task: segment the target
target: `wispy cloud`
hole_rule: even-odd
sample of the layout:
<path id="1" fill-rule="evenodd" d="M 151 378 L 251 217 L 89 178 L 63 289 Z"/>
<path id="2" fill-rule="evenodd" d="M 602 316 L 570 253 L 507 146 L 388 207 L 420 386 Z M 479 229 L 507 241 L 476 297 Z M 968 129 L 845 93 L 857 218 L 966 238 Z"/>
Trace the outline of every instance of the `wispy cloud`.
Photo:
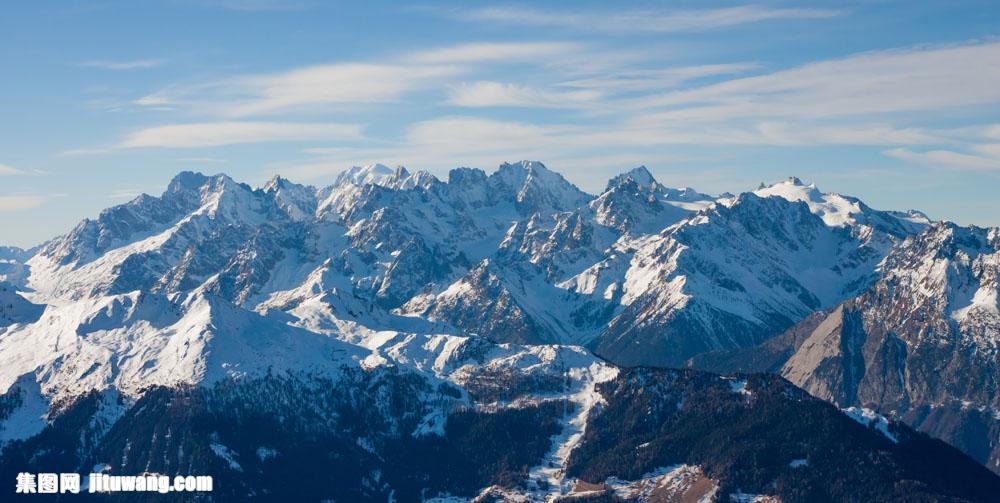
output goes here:
<path id="1" fill-rule="evenodd" d="M 133 132 L 118 144 L 117 148 L 140 148 L 151 147 L 174 148 L 196 148 L 235 144 L 285 141 L 357 139 L 361 137 L 362 127 L 354 124 L 324 123 L 252 122 L 212 122 L 168 125 L 152 127 Z"/>
<path id="2" fill-rule="evenodd" d="M 408 93 L 429 88 L 443 88 L 457 78 L 473 71 L 478 63 L 546 61 L 560 54 L 568 54 L 580 51 L 583 45 L 574 43 L 515 42 L 511 43 L 479 43 L 458 45 L 412 52 L 383 62 L 348 62 L 307 66 L 276 73 L 238 76 L 188 87 L 160 90 L 137 99 L 133 103 L 142 107 L 183 106 L 226 117 L 243 117 L 291 112 L 314 112 L 326 110 L 338 105 L 398 102 Z"/>
<path id="3" fill-rule="evenodd" d="M 752 63 L 735 63 L 679 67 L 653 70 L 634 70 L 624 69 L 612 72 L 599 72 L 593 76 L 554 82 L 545 87 L 488 81 L 466 82 L 449 87 L 449 104 L 470 107 L 521 107 L 581 109 L 614 109 L 617 98 L 629 94 L 640 94 L 671 89 L 696 79 L 739 73 L 758 67 Z"/>
<path id="4" fill-rule="evenodd" d="M 161 91 L 149 95 L 143 96 L 133 101 L 133 104 L 141 106 L 154 108 L 159 107 L 165 107 L 173 104 L 173 101 L 168 92 Z"/>
<path id="5" fill-rule="evenodd" d="M 637 64 L 630 56 L 568 70 L 566 61 L 584 61 L 601 51 L 588 44 L 557 42 L 470 43 L 415 51 L 375 61 L 322 64 L 265 74 L 242 75 L 182 88 L 166 88 L 136 101 L 148 107 L 168 105 L 216 118 L 283 116 L 339 110 L 341 106 L 403 102 L 419 91 L 441 92 L 445 104 L 473 109 L 508 107 L 551 110 L 543 122 L 501 120 L 482 111 L 480 116 L 442 116 L 438 109 L 405 127 L 402 136 L 362 138 L 360 125 L 287 122 L 230 121 L 155 126 L 134 132 L 116 145 L 115 149 L 147 147 L 186 148 L 278 141 L 340 141 L 336 149 L 309 151 L 315 158 L 296 163 L 299 174 L 307 178 L 338 170 L 346 164 L 378 160 L 415 166 L 485 163 L 514 158 L 572 159 L 582 164 L 646 156 L 666 159 L 669 146 L 771 146 L 860 145 L 884 147 L 886 155 L 922 164 L 945 164 L 972 169 L 992 169 L 997 160 L 990 149 L 998 143 L 980 129 L 975 140 L 950 131 L 913 125 L 915 114 L 1000 102 L 1000 88 L 990 84 L 1000 80 L 1000 42 L 975 42 L 946 46 L 927 46 L 863 53 L 774 70 L 752 61 L 673 66 L 656 59 Z M 700 11 L 664 11 L 644 22 L 621 16 L 610 23 L 654 23 L 639 29 L 712 28 L 766 19 L 835 16 L 835 11 L 741 7 Z M 377 147 L 370 147 L 372 139 L 385 140 Z M 527 25 L 543 18 L 527 16 Z M 499 72 L 511 80 L 494 80 Z M 518 71 L 502 72 L 505 64 Z"/>
<path id="6" fill-rule="evenodd" d="M 983 155 L 997 159 L 1000 159 L 1000 143 L 991 143 L 987 144 L 981 144 L 974 147 L 975 151 Z"/>
<path id="7" fill-rule="evenodd" d="M 452 11 L 448 14 L 461 19 L 528 26 L 562 27 L 586 31 L 625 32 L 694 32 L 712 30 L 771 20 L 786 19 L 809 19 L 826 18 L 842 15 L 841 11 L 829 9 L 803 8 L 779 8 L 751 5 L 724 8 L 688 10 L 667 9 L 596 11 L 564 10 L 545 10 L 511 6 Z"/>
<path id="8" fill-rule="evenodd" d="M 950 107 L 1000 102 L 1000 87 L 994 85 L 1000 78 L 1000 43 L 993 42 L 945 47 L 933 47 L 865 53 L 840 59 L 817 62 L 767 74 L 730 80 L 706 86 L 638 98 L 630 104 L 633 110 L 665 109 L 657 119 L 663 121 L 719 121 L 740 118 L 799 117 L 825 117 L 933 110 Z"/>
<path id="9" fill-rule="evenodd" d="M 20 211 L 36 208 L 43 205 L 51 199 L 64 196 L 66 194 L 50 194 L 46 195 L 40 194 L 17 194 L 13 195 L 0 195 L 0 213 Z"/>
<path id="10" fill-rule="evenodd" d="M 933 150 L 917 151 L 905 148 L 896 148 L 883 152 L 888 156 L 915 163 L 934 167 L 969 170 L 990 171 L 1000 171 L 1000 156 L 996 155 L 1000 149 L 979 149 L 987 151 L 987 155 L 979 155 L 947 150 Z M 989 147 L 997 147 L 995 144 Z"/>
<path id="11" fill-rule="evenodd" d="M 4 164 L 0 164 L 0 176 L 23 175 L 29 174 L 27 172 L 23 171 Z"/>
<path id="12" fill-rule="evenodd" d="M 897 145 L 926 145 L 949 141 L 945 132 L 914 128 L 900 128 L 887 124 L 876 124 L 861 122 L 830 124 L 819 121 L 797 121 L 793 122 L 765 121 L 742 126 L 734 124 L 725 129 L 708 132 L 696 129 L 690 130 L 684 126 L 670 127 L 663 132 L 677 140 L 687 139 L 691 144 L 738 144 L 784 146 L 833 145 L 870 145 L 874 146 Z M 689 131 L 686 136 L 683 131 Z"/>
<path id="13" fill-rule="evenodd" d="M 75 156 L 79 156 L 100 155 L 108 153 L 112 151 L 112 149 L 106 148 L 79 148 L 75 149 L 68 149 L 58 152 L 58 155 L 70 157 Z"/>
<path id="14" fill-rule="evenodd" d="M 500 106 L 515 107 L 558 108 L 576 108 L 593 102 L 603 97 L 603 93 L 593 90 L 561 91 L 555 91 L 530 87 L 522 85 L 487 81 L 483 82 L 465 83 L 451 88 L 448 103 L 468 107 L 496 107 Z"/>
<path id="15" fill-rule="evenodd" d="M 673 67 L 660 69 L 623 69 L 610 73 L 559 82 L 558 86 L 576 88 L 593 89 L 608 92 L 644 92 L 669 90 L 683 84 L 697 79 L 742 73 L 759 68 L 759 64 L 751 63 L 728 63 L 726 64 L 715 64 Z"/>
<path id="16" fill-rule="evenodd" d="M 545 160 L 553 160 L 563 149 L 556 143 L 559 135 L 565 132 L 566 126 L 544 126 L 512 121 L 502 121 L 472 117 L 454 116 L 421 121 L 410 126 L 401 141 L 391 147 L 367 148 L 338 147 L 308 149 L 307 153 L 317 155 L 314 159 L 283 166 L 280 172 L 294 178 L 309 179 L 322 178 L 342 170 L 345 166 L 365 164 L 375 161 L 421 168 L 446 167 L 462 165 L 473 166 L 489 166 L 508 159 L 541 158 L 543 145 L 546 151 Z"/>
<path id="17" fill-rule="evenodd" d="M 476 63 L 502 61 L 547 61 L 554 57 L 584 50 L 584 44 L 569 42 L 504 42 L 500 43 L 473 43 L 420 51 L 410 54 L 404 59 L 415 63 L 432 64 Z"/>
<path id="18" fill-rule="evenodd" d="M 113 61 L 111 60 L 94 60 L 81 62 L 78 66 L 111 70 L 121 70 L 144 69 L 152 68 L 161 66 L 166 63 L 166 59 L 141 59 L 139 60 Z"/>
<path id="19" fill-rule="evenodd" d="M 347 63 L 308 67 L 281 74 L 235 78 L 225 84 L 228 88 L 248 97 L 229 106 L 228 113 L 239 116 L 270 113 L 305 107 L 351 103 L 391 102 L 397 100 L 403 93 L 448 76 L 455 75 L 459 69 L 448 66 L 410 66 L 360 63 Z"/>
<path id="20" fill-rule="evenodd" d="M 949 141 L 950 131 L 896 128 L 885 124 L 854 123 L 837 125 L 819 124 L 754 123 L 745 125 L 704 124 L 692 129 L 686 125 L 636 126 L 627 121 L 609 124 L 535 124 L 528 122 L 499 120 L 470 116 L 448 116 L 418 122 L 410 126 L 401 140 L 388 146 L 316 148 L 305 149 L 315 158 L 284 166 L 281 170 L 285 175 L 306 179 L 325 178 L 347 166 L 380 162 L 430 169 L 461 165 L 488 167 L 506 160 L 543 159 L 572 168 L 579 181 L 590 180 L 596 188 L 609 168 L 619 170 L 638 164 L 671 164 L 692 159 L 692 153 L 680 155 L 671 151 L 670 146 L 788 146 L 829 145 L 920 146 Z"/>

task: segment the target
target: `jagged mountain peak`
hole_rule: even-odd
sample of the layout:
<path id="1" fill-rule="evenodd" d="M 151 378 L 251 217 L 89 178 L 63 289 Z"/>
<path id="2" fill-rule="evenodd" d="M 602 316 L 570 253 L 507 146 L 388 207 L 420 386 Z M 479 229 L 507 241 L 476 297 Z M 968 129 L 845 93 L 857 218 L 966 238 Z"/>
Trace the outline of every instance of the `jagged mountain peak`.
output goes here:
<path id="1" fill-rule="evenodd" d="M 832 227 L 855 227 L 860 225 L 875 228 L 896 238 L 900 238 L 917 233 L 931 220 L 918 212 L 899 212 L 874 210 L 857 198 L 833 192 L 823 192 L 813 183 L 806 184 L 800 179 L 793 176 L 783 181 L 769 185 L 763 185 L 752 192 L 759 197 L 777 197 L 792 201 L 800 201 L 806 203 L 811 211 L 822 218 L 825 223 Z"/>
<path id="2" fill-rule="evenodd" d="M 389 179 L 385 180 L 384 185 L 395 190 L 409 190 L 415 188 L 427 189 L 441 182 L 434 175 L 425 170 L 420 170 L 411 172 L 402 166 L 397 166 L 393 174 Z"/>
<path id="3" fill-rule="evenodd" d="M 171 195 L 183 193 L 193 193 L 216 192 L 222 190 L 227 190 L 239 187 L 249 190 L 253 190 L 248 185 L 236 181 L 228 175 L 223 173 L 219 173 L 212 175 L 206 175 L 199 172 L 185 171 L 178 174 L 170 181 L 164 194 L 167 198 Z"/>
<path id="4" fill-rule="evenodd" d="M 789 176 L 785 182 L 786 183 L 797 186 L 803 186 L 805 185 L 801 179 L 795 176 Z M 815 184 L 810 183 L 809 186 L 815 187 Z"/>
<path id="5" fill-rule="evenodd" d="M 792 176 L 782 181 L 767 185 L 763 183 L 751 193 L 761 197 L 779 197 L 793 202 L 800 201 L 805 202 L 813 212 L 821 216 L 828 225 L 835 226 L 843 226 L 853 222 L 852 215 L 862 212 L 860 201 L 854 198 L 846 197 L 836 193 L 822 193 L 814 183 L 805 184 L 799 177 Z"/>
<path id="6" fill-rule="evenodd" d="M 701 193 L 690 187 L 673 188 L 666 186 L 659 182 L 645 166 L 641 165 L 626 172 L 618 175 L 610 179 L 605 188 L 605 193 L 618 189 L 623 189 L 635 192 L 633 186 L 641 192 L 655 194 L 657 198 L 670 203 L 694 203 L 692 204 L 673 204 L 688 211 L 702 209 L 717 198 L 707 194 Z"/>
<path id="7" fill-rule="evenodd" d="M 275 202 L 295 221 L 303 221 L 314 215 L 317 204 L 316 195 L 318 191 L 315 187 L 297 184 L 276 174 L 275 176 L 262 187 L 262 191 L 274 198 Z"/>
<path id="8" fill-rule="evenodd" d="M 340 173 L 332 186 L 323 189 L 323 194 L 331 194 L 338 198 L 343 196 L 347 192 L 355 191 L 353 188 L 373 185 L 395 190 L 409 190 L 415 188 L 427 189 L 441 181 L 426 170 L 419 170 L 411 173 L 406 167 L 400 165 L 393 168 L 377 163 L 364 166 L 356 166 Z"/>
<path id="9" fill-rule="evenodd" d="M 569 182 L 560 174 L 547 168 L 543 163 L 536 161 L 523 160 L 515 163 L 506 162 L 500 165 L 498 169 L 492 176 L 513 187 L 521 187 L 529 183 L 552 186 L 568 186 L 583 194 L 576 186 Z"/>
<path id="10" fill-rule="evenodd" d="M 641 165 L 626 172 L 618 175 L 610 179 L 606 186 L 605 191 L 611 190 L 624 184 L 628 183 L 629 180 L 640 186 L 651 187 L 658 185 L 657 181 L 645 166 Z"/>
<path id="11" fill-rule="evenodd" d="M 761 181 L 756 190 L 761 190 L 773 187 L 779 187 L 783 186 L 788 187 L 795 187 L 816 188 L 815 183 L 805 183 L 803 180 L 796 176 L 792 175 L 783 180 L 769 184 Z"/>
<path id="12" fill-rule="evenodd" d="M 199 172 L 187 171 L 182 171 L 172 178 L 167 187 L 166 192 L 171 193 L 190 190 L 196 190 L 205 184 L 209 177 Z"/>
<path id="13" fill-rule="evenodd" d="M 708 209 L 714 209 L 718 210 L 720 207 L 729 208 L 757 207 L 780 208 L 788 208 L 790 206 L 780 199 L 793 203 L 798 203 L 799 201 L 793 199 L 779 198 L 772 198 L 765 194 L 761 194 L 756 191 L 751 192 L 743 192 L 730 199 L 720 201 L 721 204 L 714 205 Z M 797 206 L 793 204 L 791 207 Z"/>
<path id="14" fill-rule="evenodd" d="M 292 187 L 305 187 L 305 186 L 294 182 L 278 174 L 276 174 L 266 182 L 261 188 L 264 192 L 273 192 Z"/>
<path id="15" fill-rule="evenodd" d="M 476 182 L 486 182 L 488 175 L 482 169 L 466 167 L 459 167 L 451 169 L 449 172 L 447 183 L 451 186 L 459 186 Z"/>
<path id="16" fill-rule="evenodd" d="M 667 187 L 662 187 L 662 192 L 665 198 L 670 201 L 692 203 L 702 203 L 706 205 L 718 198 L 708 194 L 702 193 L 690 187 L 675 188 Z"/>
<path id="17" fill-rule="evenodd" d="M 547 168 L 541 162 L 524 160 L 516 163 L 504 163 L 488 178 L 498 191 L 510 191 L 515 193 L 515 202 L 521 214 L 544 213 L 555 211 L 572 211 L 594 198 L 581 190 L 558 173 Z"/>
<path id="18" fill-rule="evenodd" d="M 242 206 L 247 206 L 255 191 L 249 185 L 237 182 L 225 174 L 209 176 L 200 173 L 185 171 L 175 176 L 160 197 L 143 194 L 128 202 L 102 210 L 96 219 L 84 218 L 67 234 L 47 242 L 40 250 L 38 254 L 53 260 L 59 264 L 86 263 L 112 248 L 130 243 L 138 237 L 147 238 L 150 233 L 162 231 L 186 217 L 200 210 L 211 215 L 226 214 L 238 220 L 248 215 Z"/>
<path id="19" fill-rule="evenodd" d="M 37 248 L 28 249 L 12 246 L 0 246 L 0 262 L 6 261 L 17 262 L 22 262 L 28 259 Z"/>
<path id="20" fill-rule="evenodd" d="M 396 170 L 380 163 L 369 164 L 371 165 L 359 166 L 354 166 L 340 173 L 333 185 L 338 186 L 348 183 L 355 185 L 360 185 L 371 184 L 382 185 L 385 181 L 390 179 L 396 174 Z"/>
<path id="21" fill-rule="evenodd" d="M 976 254 L 985 252 L 996 246 L 996 241 L 1000 232 L 1000 227 L 961 226 L 951 221 L 930 222 L 925 232 L 916 235 L 911 238 L 911 242 L 921 242 L 931 244 L 935 244 L 937 249 L 942 253 L 953 254 L 960 250 L 968 254 Z"/>
<path id="22" fill-rule="evenodd" d="M 886 211 L 901 220 L 908 221 L 920 225 L 927 225 L 934 222 L 925 212 L 914 209 L 910 209 L 905 211 Z"/>
<path id="23" fill-rule="evenodd" d="M 883 277 L 880 283 L 885 290 L 904 299 L 901 303 L 910 306 L 925 305 L 942 313 L 940 317 L 954 319 L 965 329 L 979 333 L 983 347 L 1000 344 L 1000 338 L 987 336 L 994 330 L 991 325 L 1000 330 L 1000 287 L 997 282 L 1000 277 L 1000 228 L 962 227 L 950 222 L 935 222 L 923 232 L 909 239 L 901 246 L 888 255 L 882 267 Z"/>
<path id="24" fill-rule="evenodd" d="M 589 207 L 594 211 L 597 222 L 602 225 L 615 228 L 621 231 L 648 233 L 655 232 L 692 215 L 700 207 L 684 204 L 687 202 L 670 191 L 679 192 L 675 189 L 668 189 L 660 185 L 643 165 L 626 173 L 621 174 L 610 180 L 605 191 L 589 203 Z"/>
<path id="25" fill-rule="evenodd" d="M 770 184 L 761 183 L 754 192 L 762 196 L 776 195 L 790 199 L 815 199 L 820 198 L 823 194 L 817 187 L 815 183 L 805 183 L 798 177 L 794 176 L 790 176 L 784 180 Z"/>
<path id="26" fill-rule="evenodd" d="M 547 172 L 551 172 L 542 162 L 531 160 L 522 160 L 515 162 L 504 162 L 499 166 L 498 171 L 503 172 L 507 172 L 509 171 L 514 172 L 523 171 L 527 173 L 538 171 Z"/>

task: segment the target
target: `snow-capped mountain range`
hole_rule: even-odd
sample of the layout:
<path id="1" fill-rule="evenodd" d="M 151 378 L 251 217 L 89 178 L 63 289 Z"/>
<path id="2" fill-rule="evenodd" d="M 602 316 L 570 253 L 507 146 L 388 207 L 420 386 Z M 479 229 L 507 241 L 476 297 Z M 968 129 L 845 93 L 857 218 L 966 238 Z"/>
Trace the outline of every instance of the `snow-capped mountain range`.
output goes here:
<path id="1" fill-rule="evenodd" d="M 544 460 L 527 472 L 531 482 L 517 497 L 547 498 L 575 490 L 570 455 L 584 437 L 592 409 L 606 399 L 597 389 L 630 365 L 683 366 L 703 355 L 752 349 L 819 315 L 857 305 L 867 323 L 880 324 L 907 355 L 924 347 L 946 348 L 951 367 L 975 369 L 992 388 L 973 395 L 952 388 L 970 384 L 956 370 L 954 387 L 909 389 L 905 399 L 938 403 L 952 398 L 995 410 L 1000 315 L 997 308 L 997 231 L 933 222 L 920 212 L 876 211 L 855 198 L 823 192 L 794 178 L 739 194 L 715 196 L 664 186 L 643 166 L 614 177 L 600 195 L 589 195 L 537 161 L 502 165 L 495 173 L 460 167 L 441 180 L 429 173 L 376 165 L 352 168 L 321 189 L 276 177 L 258 189 L 223 176 L 181 172 L 159 197 L 144 195 L 79 223 L 72 231 L 31 250 L 0 249 L 0 387 L 0 441 L 26 441 L 53 424 L 62 407 L 96 393 L 102 422 L 89 422 L 97 448 L 76 450 L 100 457 L 108 436 L 153 389 L 213 389 L 274 376 L 294 382 L 354 381 L 357 373 L 402 373 L 416 379 L 413 425 L 397 417 L 413 436 L 440 434 L 457 406 L 489 411 L 517 408 L 518 394 L 506 396 L 496 380 L 521 383 L 533 390 L 519 399 L 542 408 L 550 397 L 570 404 Z M 816 384 L 822 341 L 796 347 L 782 374 L 824 399 L 894 413 L 899 398 L 844 399 Z M 691 480 L 698 467 L 676 472 Z"/>
<path id="2" fill-rule="evenodd" d="M 618 363 L 680 364 L 696 353 L 749 346 L 781 332 L 815 310 L 832 307 L 875 283 L 876 269 L 893 245 L 919 232 L 929 221 L 920 216 L 876 211 L 851 198 L 823 193 L 794 179 L 739 195 L 717 199 L 689 189 L 665 189 L 642 167 L 612 179 L 601 196 L 589 196 L 540 163 L 503 164 L 493 175 L 465 167 L 451 171 L 446 183 L 427 173 L 376 165 L 347 170 L 329 187 L 318 189 L 276 178 L 256 189 L 221 175 L 179 174 L 160 197 L 144 196 L 83 221 L 68 234 L 48 242 L 23 263 L 30 273 L 14 278 L 25 300 L 47 308 L 37 321 L 8 327 L 0 353 L 12 365 L 0 384 L 6 386 L 23 373 L 77 359 L 90 378 L 121 379 L 125 358 L 150 371 L 162 372 L 163 355 L 133 354 L 129 347 L 152 351 L 136 332 L 195 334 L 218 317 L 260 317 L 263 321 L 358 343 L 381 331 L 481 336 L 495 342 L 579 344 L 596 348 L 598 354 Z M 198 347 L 178 340 L 188 351 L 169 372 L 180 380 L 196 381 L 200 368 Z M 18 349 L 15 340 L 30 340 L 32 347 L 52 338 L 52 352 L 24 351 L 25 357 L 7 357 Z"/>

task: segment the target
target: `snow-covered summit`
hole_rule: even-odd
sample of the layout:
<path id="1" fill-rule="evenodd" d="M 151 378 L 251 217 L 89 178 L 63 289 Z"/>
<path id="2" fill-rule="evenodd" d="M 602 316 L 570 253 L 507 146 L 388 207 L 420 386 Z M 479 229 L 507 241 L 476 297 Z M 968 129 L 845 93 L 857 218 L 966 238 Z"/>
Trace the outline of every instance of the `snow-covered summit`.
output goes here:
<path id="1" fill-rule="evenodd" d="M 279 206 L 288 213 L 289 217 L 296 221 L 301 221 L 312 218 L 316 210 L 316 195 L 317 189 L 311 186 L 300 185 L 276 175 L 262 187 L 263 192 L 272 196 Z"/>
<path id="2" fill-rule="evenodd" d="M 392 177 L 395 173 L 394 169 L 382 164 L 377 163 L 369 165 L 352 167 L 340 173 L 334 183 L 337 186 L 347 183 L 358 185 L 373 184 L 380 185 Z"/>
<path id="3" fill-rule="evenodd" d="M 916 224 L 868 208 L 855 199 L 821 192 L 796 180 L 721 200 L 692 189 L 669 189 L 642 166 L 613 177 L 604 193 L 592 197 L 537 160 L 503 164 L 494 172 L 458 167 L 443 182 L 427 172 L 376 164 L 348 169 L 327 187 L 315 188 L 276 177 L 257 189 L 224 176 L 180 172 L 160 197 L 144 196 L 107 210 L 48 243 L 25 264 L 24 297 L 34 304 L 51 306 L 53 317 L 68 305 L 87 310 L 91 304 L 138 293 L 183 299 L 198 292 L 246 311 L 324 335 L 356 342 L 384 331 L 473 335 L 525 343 L 611 341 L 602 348 L 635 347 L 639 356 L 680 358 L 696 350 L 739 347 L 776 333 L 815 309 L 841 301 L 873 282 L 877 264 Z M 671 333 L 689 333 L 683 345 L 662 345 Z M 731 335 L 716 338 L 722 327 Z"/>
<path id="4" fill-rule="evenodd" d="M 682 190 L 667 188 L 659 184 L 652 175 L 643 165 L 630 171 L 617 176 L 610 180 L 604 192 L 588 204 L 594 212 L 598 223 L 624 231 L 648 233 L 656 232 L 690 216 L 697 210 L 710 203 L 711 198 L 705 195 L 703 199 L 694 198 L 694 191 L 685 193 L 685 197 L 678 197 Z"/>
<path id="5" fill-rule="evenodd" d="M 882 281 L 887 291 L 902 305 L 924 307 L 929 311 L 938 313 L 934 318 L 944 323 L 953 319 L 962 336 L 967 338 L 983 351 L 992 352 L 1000 351 L 1000 228 L 961 227 L 949 222 L 939 222 L 932 225 L 924 232 L 907 240 L 906 245 L 893 252 L 886 259 Z"/>
<path id="6" fill-rule="evenodd" d="M 859 201 L 853 198 L 848 198 L 836 193 L 823 193 L 813 183 L 807 184 L 803 183 L 801 179 L 793 176 L 783 181 L 769 185 L 762 185 L 753 193 L 761 197 L 780 197 L 790 201 L 801 201 L 806 203 L 812 212 L 820 216 L 829 226 L 845 226 L 855 222 L 854 216 L 863 212 Z"/>
<path id="7" fill-rule="evenodd" d="M 658 184 L 654 177 L 645 166 L 639 166 L 629 171 L 616 176 L 610 179 L 605 189 L 607 191 L 626 183 L 629 179 L 633 181 L 638 185 L 648 187 Z"/>
<path id="8" fill-rule="evenodd" d="M 918 232 L 930 221 L 926 216 L 913 211 L 906 213 L 874 210 L 855 197 L 846 196 L 833 192 L 821 192 L 814 183 L 807 184 L 797 177 L 792 176 L 783 181 L 769 185 L 761 184 L 753 193 L 761 197 L 780 197 L 790 201 L 800 201 L 806 203 L 812 212 L 820 216 L 827 225 L 835 227 L 848 227 L 858 225 L 867 225 L 900 237 Z"/>
<path id="9" fill-rule="evenodd" d="M 647 191 L 655 193 L 662 199 L 679 207 L 683 207 L 687 209 L 702 209 L 717 198 L 707 194 L 701 193 L 690 187 L 675 188 L 666 186 L 657 181 L 649 170 L 644 166 L 640 166 L 616 176 L 609 180 L 605 190 L 607 192 L 619 187 L 632 183 Z M 687 205 L 676 203 L 695 203 Z"/>
<path id="10" fill-rule="evenodd" d="M 548 211 L 569 211 L 584 204 L 593 198 L 565 179 L 562 175 L 550 170 L 539 161 L 521 161 L 516 163 L 505 163 L 490 177 L 499 190 L 511 191 L 516 194 L 515 199 L 518 209 L 527 215 Z"/>

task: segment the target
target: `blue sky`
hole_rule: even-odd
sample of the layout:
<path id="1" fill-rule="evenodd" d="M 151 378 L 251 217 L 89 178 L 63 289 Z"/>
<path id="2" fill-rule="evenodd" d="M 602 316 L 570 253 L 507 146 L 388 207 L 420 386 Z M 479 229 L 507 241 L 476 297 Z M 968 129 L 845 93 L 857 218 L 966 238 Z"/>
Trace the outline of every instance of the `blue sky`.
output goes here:
<path id="1" fill-rule="evenodd" d="M 255 185 L 278 173 L 301 183 L 327 185 L 346 166 L 376 162 L 428 170 L 440 176 L 459 164 L 492 170 L 504 160 L 538 159 L 590 192 L 598 191 L 611 175 L 643 163 L 666 185 L 692 186 L 704 192 L 738 192 L 795 174 L 827 191 L 856 195 L 878 209 L 923 209 L 933 218 L 980 225 L 1000 225 L 1000 13 L 994 2 L 634 2 L 428 3 L 247 0 L 151 0 L 119 2 L 38 1 L 4 5 L 0 26 L 0 244 L 33 245 L 69 230 L 77 221 L 143 192 L 159 194 L 177 171 L 222 172 Z"/>

